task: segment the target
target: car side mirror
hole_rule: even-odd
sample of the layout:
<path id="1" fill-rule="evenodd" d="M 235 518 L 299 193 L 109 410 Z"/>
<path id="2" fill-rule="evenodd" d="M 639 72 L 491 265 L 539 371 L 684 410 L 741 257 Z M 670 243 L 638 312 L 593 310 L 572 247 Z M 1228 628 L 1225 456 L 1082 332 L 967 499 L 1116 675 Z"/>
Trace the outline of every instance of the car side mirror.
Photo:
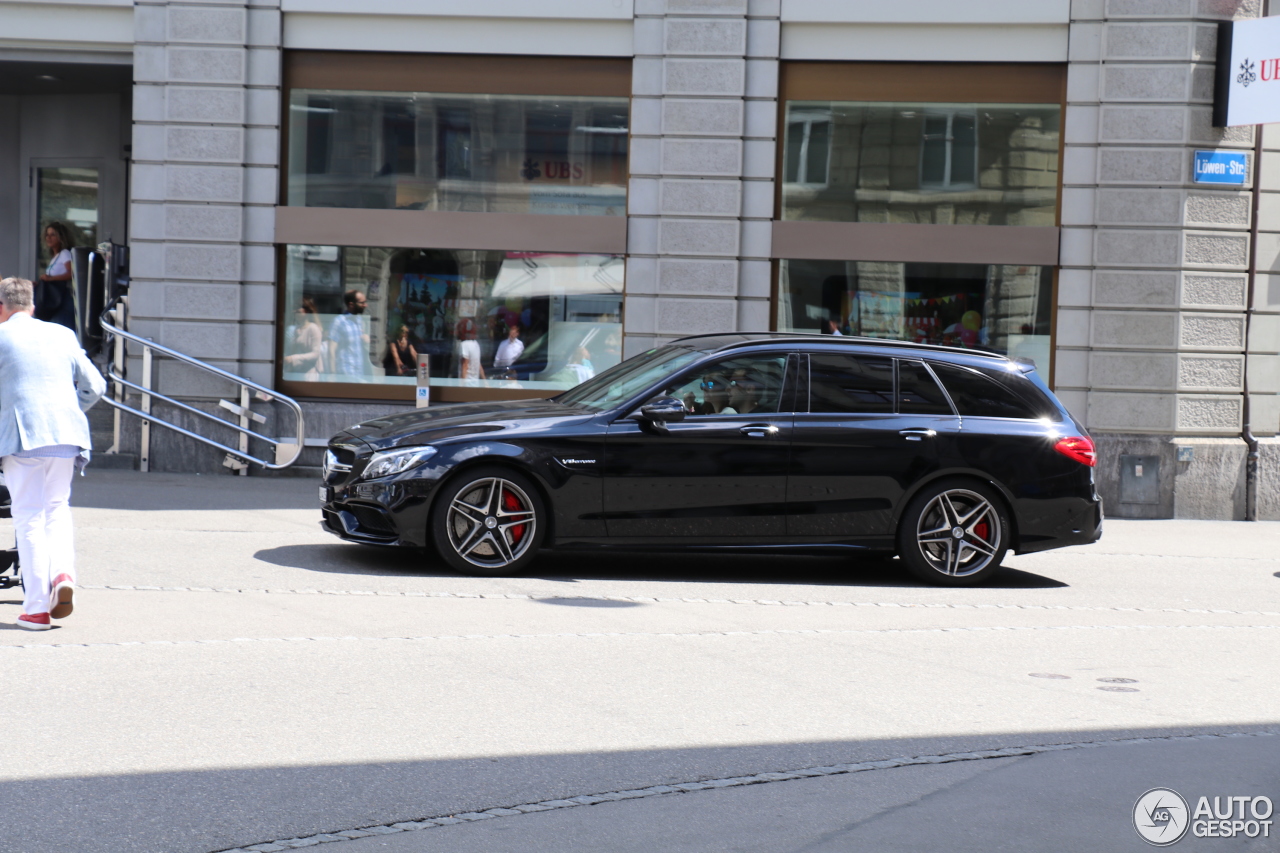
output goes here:
<path id="1" fill-rule="evenodd" d="M 682 402 L 674 397 L 661 396 L 653 399 L 642 405 L 639 411 L 639 419 L 642 426 L 658 434 L 664 434 L 668 432 L 667 423 L 683 421 L 687 413 Z"/>

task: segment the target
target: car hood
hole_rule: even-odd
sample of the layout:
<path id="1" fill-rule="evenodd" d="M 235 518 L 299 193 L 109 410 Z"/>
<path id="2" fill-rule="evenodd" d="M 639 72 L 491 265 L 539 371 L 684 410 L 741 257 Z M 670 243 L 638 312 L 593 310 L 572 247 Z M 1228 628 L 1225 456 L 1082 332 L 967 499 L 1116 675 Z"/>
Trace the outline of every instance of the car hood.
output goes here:
<path id="1" fill-rule="evenodd" d="M 334 438 L 354 438 L 377 449 L 402 445 L 434 443 L 442 440 L 502 431 L 538 430 L 552 423 L 561 424 L 568 420 L 582 420 L 594 416 L 595 412 L 546 400 L 455 404 L 396 413 L 367 421 L 349 428 Z"/>

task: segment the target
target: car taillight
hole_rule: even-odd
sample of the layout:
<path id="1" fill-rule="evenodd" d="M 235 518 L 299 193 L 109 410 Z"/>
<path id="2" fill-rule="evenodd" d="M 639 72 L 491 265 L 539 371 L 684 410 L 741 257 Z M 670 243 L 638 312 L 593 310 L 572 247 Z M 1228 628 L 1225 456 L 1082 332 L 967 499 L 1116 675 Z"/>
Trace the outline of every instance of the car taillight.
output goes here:
<path id="1" fill-rule="evenodd" d="M 1096 466 L 1097 456 L 1094 443 L 1089 437 L 1076 436 L 1059 439 L 1054 445 L 1054 449 L 1066 456 L 1085 465 L 1092 467 Z"/>

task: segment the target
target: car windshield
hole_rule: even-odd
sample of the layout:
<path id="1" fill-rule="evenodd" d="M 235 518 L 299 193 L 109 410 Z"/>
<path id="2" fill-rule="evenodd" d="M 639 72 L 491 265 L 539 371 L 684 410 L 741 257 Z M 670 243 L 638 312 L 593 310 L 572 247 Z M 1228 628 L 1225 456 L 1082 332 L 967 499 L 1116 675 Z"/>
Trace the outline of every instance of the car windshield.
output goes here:
<path id="1" fill-rule="evenodd" d="M 564 404 L 605 411 L 618 405 L 664 377 L 679 370 L 705 354 L 701 351 L 679 346 L 668 346 L 648 351 L 641 355 L 624 361 L 553 399 Z"/>

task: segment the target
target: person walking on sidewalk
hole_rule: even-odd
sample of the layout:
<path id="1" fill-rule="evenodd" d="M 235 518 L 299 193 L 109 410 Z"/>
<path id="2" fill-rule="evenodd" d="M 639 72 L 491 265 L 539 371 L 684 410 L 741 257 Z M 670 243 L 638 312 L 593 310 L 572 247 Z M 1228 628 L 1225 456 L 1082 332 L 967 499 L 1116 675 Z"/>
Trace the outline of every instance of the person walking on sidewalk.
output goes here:
<path id="1" fill-rule="evenodd" d="M 24 612 L 17 618 L 18 627 L 41 631 L 51 627 L 50 618 L 63 619 L 72 612 L 75 582 L 72 519 L 69 503 L 72 476 L 87 463 L 91 444 L 90 429 L 84 413 L 104 394 L 107 384 L 81 348 L 73 331 L 63 326 L 34 319 L 33 286 L 29 280 L 11 277 L 0 280 L 0 462 L 12 500 L 11 509 L 25 589 Z"/>

